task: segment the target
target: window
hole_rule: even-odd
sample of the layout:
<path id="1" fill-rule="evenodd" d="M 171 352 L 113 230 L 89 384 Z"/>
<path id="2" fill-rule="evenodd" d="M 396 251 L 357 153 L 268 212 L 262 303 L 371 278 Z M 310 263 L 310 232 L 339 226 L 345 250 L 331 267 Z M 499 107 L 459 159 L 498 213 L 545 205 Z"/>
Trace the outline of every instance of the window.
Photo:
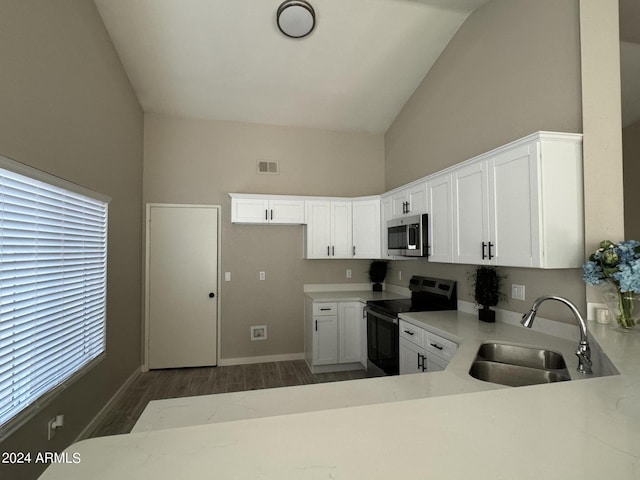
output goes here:
<path id="1" fill-rule="evenodd" d="M 38 406 L 49 399 L 105 352 L 107 227 L 108 198 L 7 159 L 0 156 L 0 436 L 31 416 Z"/>

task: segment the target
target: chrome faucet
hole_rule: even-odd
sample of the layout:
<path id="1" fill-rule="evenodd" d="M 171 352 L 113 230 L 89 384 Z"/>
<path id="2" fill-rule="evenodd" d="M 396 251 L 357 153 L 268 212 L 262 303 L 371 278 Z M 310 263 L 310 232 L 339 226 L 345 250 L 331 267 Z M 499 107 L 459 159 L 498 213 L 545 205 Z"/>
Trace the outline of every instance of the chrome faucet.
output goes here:
<path id="1" fill-rule="evenodd" d="M 592 363 L 590 355 L 590 348 L 588 340 L 587 327 L 586 323 L 575 305 L 570 301 L 562 297 L 557 296 L 547 295 L 539 298 L 535 300 L 529 312 L 522 316 L 521 324 L 527 328 L 531 328 L 539 307 L 545 300 L 556 300 L 568 306 L 576 318 L 580 328 L 580 340 L 576 354 L 578 358 L 578 366 L 577 371 L 582 374 L 592 374 Z"/>

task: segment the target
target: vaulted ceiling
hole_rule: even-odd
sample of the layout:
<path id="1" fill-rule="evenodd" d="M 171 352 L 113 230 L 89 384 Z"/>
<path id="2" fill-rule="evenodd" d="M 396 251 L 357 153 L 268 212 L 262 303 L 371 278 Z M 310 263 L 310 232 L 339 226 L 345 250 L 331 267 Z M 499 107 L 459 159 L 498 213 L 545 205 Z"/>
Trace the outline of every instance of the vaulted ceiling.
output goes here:
<path id="1" fill-rule="evenodd" d="M 317 24 L 311 35 L 303 39 L 291 39 L 280 33 L 276 25 L 276 11 L 282 0 L 94 0 L 144 110 L 181 116 L 354 131 L 385 132 L 467 16 L 488 0 L 311 0 L 316 12 Z"/>
<path id="2" fill-rule="evenodd" d="M 276 25 L 276 11 L 282 0 L 94 0 L 121 59 L 144 111 L 189 117 L 353 131 L 385 132 L 467 16 L 489 0 L 311 0 L 316 12 L 317 25 L 311 35 L 303 39 L 291 39 L 281 34 Z M 622 49 L 623 123 L 627 125 L 640 119 L 640 0 L 620 0 Z"/>

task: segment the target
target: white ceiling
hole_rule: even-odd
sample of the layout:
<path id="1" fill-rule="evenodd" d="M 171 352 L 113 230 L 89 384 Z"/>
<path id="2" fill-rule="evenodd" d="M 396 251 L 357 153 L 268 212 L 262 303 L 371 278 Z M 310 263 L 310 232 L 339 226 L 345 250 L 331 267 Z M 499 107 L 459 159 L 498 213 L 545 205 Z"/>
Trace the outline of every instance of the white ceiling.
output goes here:
<path id="1" fill-rule="evenodd" d="M 285 37 L 276 28 L 275 13 L 282 0 L 94 0 L 121 59 L 144 111 L 192 117 L 353 131 L 385 132 L 447 44 L 470 13 L 489 0 L 311 0 L 317 15 L 316 29 L 308 38 L 296 40 Z"/>

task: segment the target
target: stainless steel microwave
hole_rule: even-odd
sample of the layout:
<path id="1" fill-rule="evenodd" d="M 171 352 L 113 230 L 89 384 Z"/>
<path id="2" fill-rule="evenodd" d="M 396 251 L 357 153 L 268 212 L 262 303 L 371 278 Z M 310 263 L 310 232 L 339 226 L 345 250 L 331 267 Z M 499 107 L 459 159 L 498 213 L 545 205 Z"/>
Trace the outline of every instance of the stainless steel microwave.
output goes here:
<path id="1" fill-rule="evenodd" d="M 389 255 L 427 257 L 428 255 L 428 214 L 422 214 L 395 219 L 387 221 L 387 246 Z"/>

